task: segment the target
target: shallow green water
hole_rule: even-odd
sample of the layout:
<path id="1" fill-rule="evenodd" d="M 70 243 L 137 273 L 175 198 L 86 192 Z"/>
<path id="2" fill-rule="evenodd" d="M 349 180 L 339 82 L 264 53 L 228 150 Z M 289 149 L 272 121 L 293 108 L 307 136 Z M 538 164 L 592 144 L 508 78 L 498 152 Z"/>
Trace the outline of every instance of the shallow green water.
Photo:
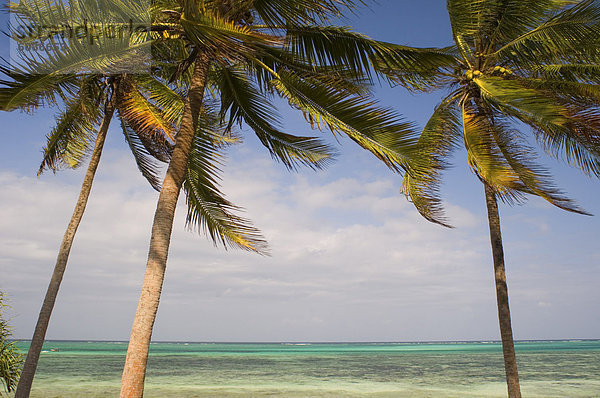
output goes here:
<path id="1" fill-rule="evenodd" d="M 443 398 L 457 397 L 506 397 L 501 347 L 498 343 L 469 342 L 460 343 L 251 344 L 175 343 L 152 343 L 145 397 L 421 397 Z M 127 343 L 115 342 L 75 342 L 51 341 L 45 345 L 31 397 L 94 397 L 117 396 Z M 600 397 L 600 340 L 584 341 L 520 342 L 516 344 L 523 395 L 530 398 L 573 397 Z M 29 344 L 21 341 L 19 345 L 24 351 Z"/>

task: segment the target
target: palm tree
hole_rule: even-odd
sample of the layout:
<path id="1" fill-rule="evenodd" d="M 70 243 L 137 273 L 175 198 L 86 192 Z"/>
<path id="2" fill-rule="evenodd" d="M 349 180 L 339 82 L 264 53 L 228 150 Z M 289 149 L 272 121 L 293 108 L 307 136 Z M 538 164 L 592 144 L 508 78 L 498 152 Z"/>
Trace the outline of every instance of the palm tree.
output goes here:
<path id="1" fill-rule="evenodd" d="M 181 117 L 183 102 L 181 97 L 161 82 L 148 76 L 115 75 L 111 76 L 87 76 L 80 80 L 80 89 L 68 99 L 60 87 L 44 84 L 42 90 L 36 85 L 41 77 L 25 73 L 19 74 L 11 72 L 12 81 L 6 81 L 1 89 L 3 111 L 15 108 L 19 102 L 22 108 L 33 109 L 50 95 L 58 93 L 65 97 L 66 109 L 58 116 L 56 126 L 48 136 L 48 142 L 38 174 L 49 168 L 55 172 L 62 166 L 76 168 L 82 164 L 96 138 L 89 164 L 75 209 L 61 245 L 51 280 L 41 309 L 17 390 L 17 396 L 28 396 L 30 391 L 51 314 L 66 267 L 69 254 L 77 228 L 83 216 L 112 116 L 116 112 L 120 120 L 125 139 L 142 174 L 156 190 L 160 190 L 159 169 L 156 160 L 167 162 L 171 154 L 174 129 Z M 202 128 L 210 141 L 206 140 L 198 144 L 190 159 L 189 172 L 193 177 L 187 179 L 190 224 L 205 223 L 208 234 L 221 236 L 224 244 L 230 241 L 240 245 L 248 244 L 249 236 L 259 242 L 258 232 L 247 221 L 233 214 L 237 208 L 225 200 L 213 185 L 211 180 L 202 175 L 203 162 L 197 158 L 214 160 L 220 156 L 221 149 L 236 140 L 234 136 L 221 136 L 218 117 L 205 107 L 202 114 Z M 100 127 L 95 130 L 100 119 Z"/>
<path id="2" fill-rule="evenodd" d="M 75 235 L 84 213 L 111 120 L 115 111 L 119 113 L 125 138 L 133 154 L 139 169 L 155 189 L 160 190 L 160 182 L 157 175 L 158 169 L 152 158 L 168 160 L 169 148 L 169 138 L 172 128 L 166 129 L 168 121 L 163 118 L 160 110 L 151 106 L 146 97 L 142 95 L 140 86 L 131 84 L 136 81 L 128 76 L 115 76 L 103 78 L 97 76 L 81 79 L 81 87 L 73 97 L 67 100 L 65 111 L 58 116 L 56 126 L 48 136 L 48 143 L 44 150 L 44 156 L 38 172 L 39 176 L 46 168 L 56 172 L 63 165 L 74 168 L 82 164 L 93 144 L 89 162 L 76 205 L 61 244 L 52 276 L 43 302 L 19 383 L 16 396 L 28 396 L 30 390 L 51 315 L 65 270 Z M 13 81 L 11 89 L 17 88 L 21 90 L 27 87 Z M 154 110 L 153 119 L 143 112 L 149 109 Z M 106 85 L 101 86 L 97 84 L 104 81 Z M 166 128 L 160 132 L 159 128 Z"/>
<path id="3" fill-rule="evenodd" d="M 600 6 L 594 1 L 533 0 L 528 2 L 505 0 L 492 1 L 448 0 L 447 6 L 456 47 L 444 50 L 454 57 L 453 65 L 428 81 L 406 81 L 405 76 L 412 71 L 403 66 L 391 67 L 386 71 L 391 78 L 413 90 L 429 90 L 448 87 L 450 92 L 435 109 L 420 135 L 410 173 L 405 174 L 403 185 L 405 191 L 421 214 L 430 221 L 447 226 L 439 195 L 441 172 L 453 150 L 463 144 L 467 151 L 469 167 L 484 186 L 493 258 L 499 321 L 509 398 L 521 397 L 512 331 L 497 199 L 510 203 L 521 202 L 527 194 L 541 197 L 561 209 L 586 214 L 554 186 L 547 171 L 536 163 L 535 151 L 527 143 L 522 127 L 529 126 L 535 138 L 549 154 L 563 158 L 589 175 L 600 176 L 600 115 L 597 104 L 600 97 L 600 63 L 596 54 L 600 38 Z"/>
<path id="4" fill-rule="evenodd" d="M 419 62 L 423 69 L 414 69 L 406 79 L 413 81 L 429 80 L 431 74 L 454 59 L 440 51 L 418 50 L 375 41 L 347 29 L 317 24 L 339 14 L 344 7 L 353 7 L 353 1 L 321 0 L 297 0 L 238 2 L 225 0 L 183 1 L 162 0 L 154 2 L 153 30 L 162 32 L 163 38 L 188 51 L 188 58 L 179 64 L 173 79 L 188 70 L 192 71 L 181 124 L 156 209 L 144 282 L 133 325 L 122 378 L 121 397 L 142 397 L 149 347 L 165 273 L 175 208 L 181 187 L 185 188 L 186 168 L 195 141 L 203 136 L 196 133 L 199 111 L 208 98 L 213 97 L 220 103 L 220 113 L 229 126 L 243 123 L 252 129 L 272 155 L 290 169 L 302 164 L 319 169 L 329 158 L 329 148 L 315 137 L 298 137 L 280 131 L 277 117 L 267 95 L 275 94 L 288 100 L 291 106 L 302 111 L 313 127 L 347 135 L 364 148 L 370 151 L 394 171 L 402 171 L 407 165 L 407 150 L 415 143 L 411 125 L 401 121 L 392 110 L 380 108 L 368 94 L 363 83 L 370 80 L 371 67 L 381 71 L 391 64 L 408 66 Z"/>
<path id="5" fill-rule="evenodd" d="M 80 166 L 92 148 L 90 159 L 77 202 L 60 247 L 53 273 L 41 309 L 16 392 L 16 397 L 25 397 L 29 395 L 50 318 L 62 280 L 75 235 L 84 213 L 111 120 L 115 111 L 118 113 L 126 140 L 142 174 L 156 190 L 161 190 L 157 166 L 153 158 L 168 162 L 175 123 L 180 116 L 181 98 L 164 84 L 145 77 L 125 74 L 106 75 L 94 73 L 81 77 L 60 70 L 60 62 L 54 62 L 54 73 L 35 73 L 45 69 L 50 70 L 50 66 L 37 59 L 28 58 L 26 63 L 1 70 L 10 80 L 3 81 L 0 90 L 0 109 L 7 111 L 18 109 L 33 110 L 46 103 L 56 103 L 56 97 L 61 98 L 66 109 L 58 116 L 56 126 L 48 136 L 43 159 L 38 172 L 38 176 L 47 168 L 55 172 L 62 166 L 74 168 Z M 44 12 L 36 12 L 46 5 L 22 2 L 10 10 L 22 20 L 21 28 L 40 26 L 59 26 L 60 10 L 44 8 Z M 160 99 L 162 106 L 171 109 L 166 113 L 151 100 Z M 48 52 L 47 56 L 56 60 L 66 55 Z M 76 22 L 76 13 L 69 12 L 70 22 Z M 13 35 L 18 41 L 24 38 Z"/>

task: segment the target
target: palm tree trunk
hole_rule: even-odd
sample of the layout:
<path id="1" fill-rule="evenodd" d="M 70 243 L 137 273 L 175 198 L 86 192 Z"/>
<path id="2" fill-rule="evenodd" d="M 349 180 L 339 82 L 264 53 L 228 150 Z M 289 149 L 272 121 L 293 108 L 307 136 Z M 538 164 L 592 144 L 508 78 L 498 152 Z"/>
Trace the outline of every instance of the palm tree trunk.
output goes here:
<path id="1" fill-rule="evenodd" d="M 521 398 L 517 365 L 512 330 L 505 270 L 503 249 L 500 225 L 500 221 L 496 197 L 495 193 L 489 185 L 484 182 L 487 207 L 492 251 L 494 266 L 498 313 L 504 360 L 506 377 L 508 388 L 508 394 L 509 398 Z"/>
<path id="2" fill-rule="evenodd" d="M 176 142 L 159 197 L 153 223 L 152 232 L 145 276 L 139 301 L 133 324 L 122 377 L 121 397 L 133 398 L 143 396 L 144 384 L 149 346 L 160 298 L 166 266 L 174 216 L 179 193 L 183 183 L 201 106 L 203 101 L 204 89 L 210 60 L 208 54 L 201 52 L 196 59 L 194 70 L 189 92 L 186 101 L 181 126 L 176 138 Z"/>
<path id="3" fill-rule="evenodd" d="M 99 130 L 88 168 L 85 175 L 76 205 L 61 244 L 52 276 L 40 311 L 35 329 L 14 398 L 25 398 L 29 397 L 40 354 L 44 341 L 50 318 L 63 277 L 76 232 L 83 217 L 101 155 L 107 133 L 114 111 L 114 96 L 105 105 L 104 117 Z"/>

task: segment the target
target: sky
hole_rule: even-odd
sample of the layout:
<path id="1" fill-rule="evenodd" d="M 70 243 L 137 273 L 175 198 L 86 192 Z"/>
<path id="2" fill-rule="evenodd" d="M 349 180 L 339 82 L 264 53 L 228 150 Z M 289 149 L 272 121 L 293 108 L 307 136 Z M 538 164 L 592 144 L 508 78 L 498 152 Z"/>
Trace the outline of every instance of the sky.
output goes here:
<path id="1" fill-rule="evenodd" d="M 272 160 L 249 131 L 243 130 L 244 143 L 232 148 L 223 171 L 222 187 L 228 198 L 245 209 L 243 214 L 254 222 L 269 242 L 271 257 L 215 247 L 205 236 L 185 229 L 185 201 L 179 202 L 161 302 L 153 336 L 156 341 L 390 341 L 499 340 L 491 257 L 483 188 L 466 166 L 466 153 L 456 152 L 453 169 L 446 173 L 442 192 L 453 230 L 426 222 L 400 193 L 401 177 L 388 170 L 378 160 L 346 139 L 340 139 L 338 160 L 324 171 L 301 170 L 292 173 Z M 67 269 L 47 335 L 48 339 L 127 340 L 142 282 L 153 214 L 157 195 L 139 174 L 115 122 L 111 128 L 87 209 L 73 246 Z M 533 197 L 524 206 L 500 206 L 514 335 L 518 339 L 600 338 L 600 275 L 599 218 L 567 213 Z M 63 234 L 75 204 L 84 170 L 67 170 L 35 177 L 46 135 L 53 126 L 55 108 L 32 115 L 15 112 L 0 114 L 4 139 L 0 149 L 0 289 L 7 293 L 12 308 L 9 314 L 16 339 L 31 336 Z M 414 46 L 449 46 L 450 30 L 444 0 L 400 1 L 382 0 L 341 22 L 376 39 Z M 552 170 L 557 183 L 591 213 L 600 215 L 600 183 L 542 154 L 541 160 Z M 380 101 L 422 127 L 442 93 L 416 95 L 382 84 L 376 91 Z M 307 135 L 322 134 L 307 127 L 301 115 L 280 104 L 281 117 L 288 132 Z M 8 43 L 4 38 L 2 52 L 6 55 Z"/>

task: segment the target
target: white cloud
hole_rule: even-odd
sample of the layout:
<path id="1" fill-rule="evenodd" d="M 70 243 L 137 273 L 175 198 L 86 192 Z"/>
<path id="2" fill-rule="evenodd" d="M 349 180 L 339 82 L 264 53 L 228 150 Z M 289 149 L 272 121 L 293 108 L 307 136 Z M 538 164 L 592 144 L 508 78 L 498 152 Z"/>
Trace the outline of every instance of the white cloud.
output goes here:
<path id="1" fill-rule="evenodd" d="M 246 212 L 269 240 L 272 257 L 263 257 L 250 253 L 217 249 L 204 237 L 184 230 L 184 200 L 178 208 L 162 301 L 154 336 L 158 339 L 211 340 L 392 340 L 497 338 L 494 292 L 485 219 L 457 205 L 448 205 L 448 214 L 457 228 L 450 230 L 425 222 L 398 192 L 398 182 L 391 174 L 375 175 L 336 176 L 337 170 L 318 175 L 303 173 L 289 175 L 264 160 L 248 157 L 227 167 L 223 190 L 233 202 L 246 208 Z M 130 159 L 120 153 L 105 156 L 73 250 L 49 334 L 50 338 L 127 339 L 141 284 L 156 195 L 136 173 Z M 0 176 L 4 188 L 0 193 L 0 213 L 4 227 L 0 232 L 1 287 L 12 296 L 17 337 L 29 337 L 62 234 L 78 193 L 77 176 L 46 177 L 40 180 L 4 172 Z M 527 309 L 515 311 L 515 323 L 533 334 L 545 329 L 552 316 L 528 324 L 529 311 L 562 308 L 551 295 L 558 282 L 548 275 L 542 285 L 535 285 L 533 267 L 512 278 L 513 308 L 525 302 Z M 573 275 L 568 289 L 577 290 L 578 280 Z M 517 334 L 517 338 L 540 337 Z M 530 281 L 537 290 L 528 290 Z"/>

